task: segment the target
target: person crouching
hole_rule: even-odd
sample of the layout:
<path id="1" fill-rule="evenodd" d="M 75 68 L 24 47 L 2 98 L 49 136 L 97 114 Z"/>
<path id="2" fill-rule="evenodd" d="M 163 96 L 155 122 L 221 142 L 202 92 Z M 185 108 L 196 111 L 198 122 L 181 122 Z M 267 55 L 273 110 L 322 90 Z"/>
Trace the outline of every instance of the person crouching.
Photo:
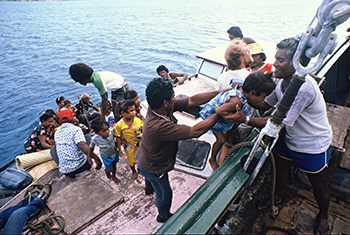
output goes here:
<path id="1" fill-rule="evenodd" d="M 62 123 L 61 128 L 56 131 L 55 135 L 55 139 L 57 151 L 59 162 L 59 171 L 63 174 L 71 178 L 75 178 L 75 175 L 82 172 L 90 169 L 92 164 L 92 159 L 87 156 L 90 147 L 86 144 L 86 140 L 83 133 L 82 129 L 72 123 L 74 116 L 71 110 L 65 109 L 67 110 L 61 110 L 59 114 L 59 118 Z"/>

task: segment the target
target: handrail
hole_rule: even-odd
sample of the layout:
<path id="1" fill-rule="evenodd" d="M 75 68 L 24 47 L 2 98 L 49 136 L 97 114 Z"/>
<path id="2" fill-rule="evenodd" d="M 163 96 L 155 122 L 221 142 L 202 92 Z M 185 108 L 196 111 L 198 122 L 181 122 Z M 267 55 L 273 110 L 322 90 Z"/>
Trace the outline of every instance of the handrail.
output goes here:
<path id="1" fill-rule="evenodd" d="M 155 234 L 206 234 L 209 232 L 234 200 L 238 196 L 242 190 L 250 175 L 243 171 L 241 167 L 241 156 L 249 154 L 250 148 L 242 148 L 230 156 L 213 174 L 178 210 Z"/>

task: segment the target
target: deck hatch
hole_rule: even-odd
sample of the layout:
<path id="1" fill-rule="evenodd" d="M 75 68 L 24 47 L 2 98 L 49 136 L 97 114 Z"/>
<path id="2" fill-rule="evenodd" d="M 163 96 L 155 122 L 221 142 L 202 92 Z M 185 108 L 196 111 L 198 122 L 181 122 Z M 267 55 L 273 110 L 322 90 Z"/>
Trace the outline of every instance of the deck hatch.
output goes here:
<path id="1" fill-rule="evenodd" d="M 178 151 L 176 157 L 176 163 L 185 166 L 199 170 L 203 170 L 210 150 L 210 144 L 204 141 L 203 141 L 191 139 L 189 140 L 180 140 L 178 143 Z"/>

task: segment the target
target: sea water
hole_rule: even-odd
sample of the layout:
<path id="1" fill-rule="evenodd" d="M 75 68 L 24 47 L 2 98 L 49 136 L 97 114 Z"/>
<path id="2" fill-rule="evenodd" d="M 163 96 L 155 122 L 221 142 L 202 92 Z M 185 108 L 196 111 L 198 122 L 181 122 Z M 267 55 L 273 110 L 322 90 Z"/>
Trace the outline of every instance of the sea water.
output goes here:
<path id="1" fill-rule="evenodd" d="M 239 1 L 235 0 L 179 0 L 175 1 L 167 0 L 92 0 L 90 1 L 36 1 L 32 2 L 0 1 L 0 166 L 2 166 L 24 152 L 23 143 L 38 123 L 40 115 L 48 108 L 57 109 L 55 101 L 56 97 L 63 96 L 74 104 L 78 101 L 78 96 L 85 92 L 90 95 L 94 103 L 100 102 L 100 97 L 96 88 L 91 84 L 84 87 L 74 82 L 69 76 L 68 69 L 71 64 L 80 62 L 88 64 L 96 71 L 115 71 L 123 76 L 131 88 L 137 91 L 141 99 L 145 99 L 144 91 L 148 82 L 157 75 L 155 70 L 160 63 L 165 65 L 173 72 L 184 72 L 192 75 L 196 72 L 199 61 L 195 55 L 228 41 L 226 30 L 233 25 L 240 26 L 245 35 L 253 38 L 258 42 L 262 40 L 276 43 L 284 38 L 293 36 L 304 31 L 312 19 L 321 0 L 296 0 L 292 1 L 266 0 Z"/>

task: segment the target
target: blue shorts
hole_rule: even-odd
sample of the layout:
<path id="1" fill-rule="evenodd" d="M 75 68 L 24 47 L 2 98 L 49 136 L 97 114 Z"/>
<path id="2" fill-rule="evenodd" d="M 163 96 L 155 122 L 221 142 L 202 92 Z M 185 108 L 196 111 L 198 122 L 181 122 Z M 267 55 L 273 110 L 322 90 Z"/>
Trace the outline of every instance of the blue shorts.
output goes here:
<path id="1" fill-rule="evenodd" d="M 282 158 L 287 160 L 294 161 L 297 166 L 303 171 L 307 173 L 314 173 L 312 174 L 318 173 L 328 166 L 329 162 L 330 152 L 330 147 L 324 152 L 317 154 L 300 153 L 289 149 L 284 142 L 283 140 L 282 143 L 277 147 L 276 151 L 278 155 Z"/>
<path id="2" fill-rule="evenodd" d="M 118 154 L 113 158 L 108 158 L 101 155 L 102 160 L 104 164 L 106 170 L 111 170 L 113 168 L 113 164 L 117 164 L 115 163 L 119 162 L 119 154 Z"/>

